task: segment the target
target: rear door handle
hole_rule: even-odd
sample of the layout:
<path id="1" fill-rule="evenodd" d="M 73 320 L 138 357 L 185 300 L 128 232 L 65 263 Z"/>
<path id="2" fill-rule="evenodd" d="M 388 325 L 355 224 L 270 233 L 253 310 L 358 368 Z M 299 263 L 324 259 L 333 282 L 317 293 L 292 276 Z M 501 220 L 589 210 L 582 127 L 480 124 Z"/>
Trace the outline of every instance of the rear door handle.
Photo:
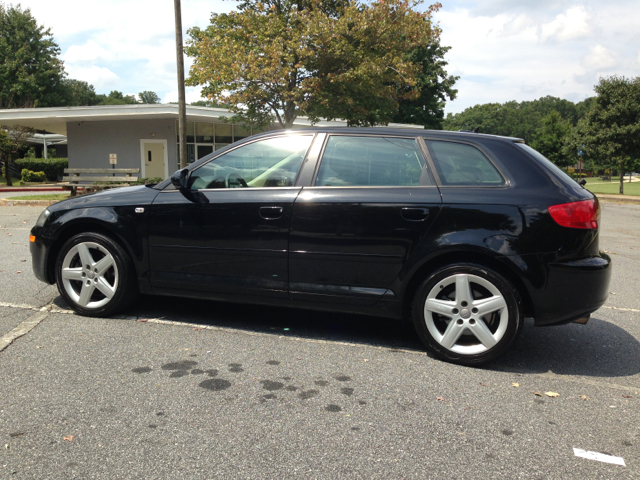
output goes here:
<path id="1" fill-rule="evenodd" d="M 277 219 L 281 217 L 283 213 L 283 208 L 276 206 L 264 206 L 259 208 L 259 212 L 261 217 L 268 220 Z"/>
<path id="2" fill-rule="evenodd" d="M 405 220 L 412 221 L 422 221 L 426 219 L 429 214 L 429 208 L 423 208 L 405 207 L 401 209 L 401 215 Z"/>

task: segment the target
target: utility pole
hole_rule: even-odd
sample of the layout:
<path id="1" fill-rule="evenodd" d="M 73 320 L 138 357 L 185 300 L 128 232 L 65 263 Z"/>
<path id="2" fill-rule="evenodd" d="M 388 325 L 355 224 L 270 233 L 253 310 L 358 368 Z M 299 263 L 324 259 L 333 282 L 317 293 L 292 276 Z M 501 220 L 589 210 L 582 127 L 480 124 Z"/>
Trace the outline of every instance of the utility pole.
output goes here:
<path id="1" fill-rule="evenodd" d="M 174 0 L 175 16 L 176 43 L 177 65 L 178 86 L 179 98 L 179 147 L 180 169 L 185 168 L 187 164 L 186 126 L 186 108 L 184 74 L 184 57 L 182 33 L 181 10 L 181 4 L 180 0 Z"/>

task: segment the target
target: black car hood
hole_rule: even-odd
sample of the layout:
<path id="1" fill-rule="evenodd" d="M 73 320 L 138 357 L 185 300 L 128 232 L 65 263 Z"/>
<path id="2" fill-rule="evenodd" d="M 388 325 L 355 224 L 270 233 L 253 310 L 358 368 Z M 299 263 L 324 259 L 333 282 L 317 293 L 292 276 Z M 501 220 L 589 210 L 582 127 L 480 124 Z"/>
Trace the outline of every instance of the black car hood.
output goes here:
<path id="1" fill-rule="evenodd" d="M 149 205 L 160 191 L 143 185 L 138 186 L 123 187 L 106 190 L 99 192 L 70 198 L 57 203 L 49 207 L 49 210 L 53 212 L 80 208 L 95 207 L 111 207 L 129 205 Z"/>

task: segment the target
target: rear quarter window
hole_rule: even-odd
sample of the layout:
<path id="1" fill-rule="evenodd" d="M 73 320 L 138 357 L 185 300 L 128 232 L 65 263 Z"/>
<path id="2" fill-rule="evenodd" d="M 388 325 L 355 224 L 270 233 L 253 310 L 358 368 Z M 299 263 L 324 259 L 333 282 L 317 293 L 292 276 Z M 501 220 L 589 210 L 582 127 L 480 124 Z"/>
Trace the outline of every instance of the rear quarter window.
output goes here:
<path id="1" fill-rule="evenodd" d="M 446 186 L 501 186 L 505 184 L 505 180 L 489 159 L 477 148 L 466 144 L 444 141 L 426 141 L 429 150 L 442 184 Z"/>

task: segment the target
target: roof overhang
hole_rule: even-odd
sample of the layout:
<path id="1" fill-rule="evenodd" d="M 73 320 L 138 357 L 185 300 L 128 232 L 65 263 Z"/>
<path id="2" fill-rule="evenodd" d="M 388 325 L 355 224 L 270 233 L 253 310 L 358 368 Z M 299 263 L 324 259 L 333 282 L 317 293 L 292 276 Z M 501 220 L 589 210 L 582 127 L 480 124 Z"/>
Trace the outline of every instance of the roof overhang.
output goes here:
<path id="1" fill-rule="evenodd" d="M 67 122 L 115 121 L 120 120 L 169 119 L 177 119 L 179 114 L 179 108 L 177 104 L 134 104 L 132 105 L 98 106 L 86 107 L 63 107 L 45 108 L 11 109 L 0 110 L 0 125 L 20 125 L 63 135 L 67 135 Z M 219 123 L 222 116 L 228 118 L 234 115 L 226 109 L 220 108 L 193 106 L 187 106 L 187 121 Z M 315 126 L 346 126 L 346 121 L 337 120 L 316 122 Z M 306 126 L 312 126 L 311 122 L 305 117 L 298 117 L 293 125 Z M 392 126 L 423 129 L 420 125 L 388 124 Z"/>

